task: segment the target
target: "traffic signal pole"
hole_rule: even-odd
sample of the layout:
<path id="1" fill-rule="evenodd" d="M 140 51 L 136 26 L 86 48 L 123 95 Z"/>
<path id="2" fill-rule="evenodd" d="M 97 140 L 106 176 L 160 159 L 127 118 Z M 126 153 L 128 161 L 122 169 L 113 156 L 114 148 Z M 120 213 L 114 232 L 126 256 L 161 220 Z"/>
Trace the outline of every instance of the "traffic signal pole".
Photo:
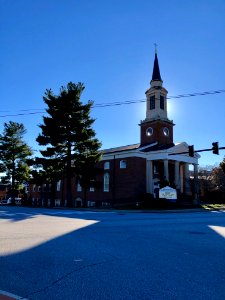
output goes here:
<path id="1" fill-rule="evenodd" d="M 168 155 L 188 154 L 191 156 L 194 156 L 189 154 L 191 154 L 196 152 L 200 152 L 213 151 L 213 152 L 215 154 L 219 154 L 219 152 L 217 153 L 214 152 L 215 151 L 220 150 L 225 150 L 225 147 L 219 147 L 215 149 L 214 148 L 202 149 L 198 150 L 194 150 L 193 146 L 188 146 L 192 148 L 189 148 L 189 151 L 182 152 L 176 153 L 172 153 Z"/>

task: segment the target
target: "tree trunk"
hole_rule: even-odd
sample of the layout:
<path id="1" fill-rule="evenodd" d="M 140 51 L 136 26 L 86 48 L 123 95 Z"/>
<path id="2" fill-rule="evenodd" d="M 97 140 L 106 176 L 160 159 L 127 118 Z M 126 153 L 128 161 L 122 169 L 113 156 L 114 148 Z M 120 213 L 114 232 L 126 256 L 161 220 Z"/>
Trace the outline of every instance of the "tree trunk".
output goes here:
<path id="1" fill-rule="evenodd" d="M 67 157 L 66 174 L 67 184 L 66 189 L 67 203 L 67 207 L 72 207 L 72 188 L 71 179 L 72 175 L 71 160 L 71 144 L 72 143 L 68 142 L 68 150 Z"/>
<path id="2" fill-rule="evenodd" d="M 15 146 L 13 145 L 12 161 L 12 193 L 11 197 L 12 201 L 12 205 L 15 205 Z"/>
<path id="3" fill-rule="evenodd" d="M 51 186 L 51 192 L 50 203 L 50 207 L 56 206 L 55 205 L 55 201 L 56 191 L 56 187 L 55 189 L 56 182 L 55 177 L 52 181 Z M 48 199 L 47 201 L 47 206 L 48 204 Z"/>
<path id="4" fill-rule="evenodd" d="M 83 203 L 83 207 L 85 207 L 86 209 L 87 205 L 87 188 L 88 187 L 84 186 L 84 191 L 83 195 L 84 195 Z"/>

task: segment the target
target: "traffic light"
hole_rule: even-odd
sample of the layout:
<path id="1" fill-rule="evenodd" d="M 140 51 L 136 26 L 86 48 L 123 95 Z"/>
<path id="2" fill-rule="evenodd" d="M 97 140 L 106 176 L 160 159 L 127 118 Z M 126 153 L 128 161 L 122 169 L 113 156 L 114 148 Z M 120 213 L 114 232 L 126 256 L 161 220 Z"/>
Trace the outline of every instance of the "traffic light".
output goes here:
<path id="1" fill-rule="evenodd" d="M 187 147 L 189 148 L 189 156 L 194 157 L 194 146 L 192 145 Z"/>
<path id="2" fill-rule="evenodd" d="M 213 141 L 212 146 L 213 153 L 218 155 L 219 153 L 219 147 L 218 142 L 214 142 Z"/>

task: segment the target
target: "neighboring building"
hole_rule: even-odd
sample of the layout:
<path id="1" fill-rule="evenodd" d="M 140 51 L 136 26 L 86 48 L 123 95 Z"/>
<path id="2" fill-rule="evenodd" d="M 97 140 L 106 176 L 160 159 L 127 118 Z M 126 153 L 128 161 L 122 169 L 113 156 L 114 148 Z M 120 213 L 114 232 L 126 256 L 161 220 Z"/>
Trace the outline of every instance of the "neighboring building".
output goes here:
<path id="1" fill-rule="evenodd" d="M 175 144 L 173 140 L 173 129 L 174 125 L 173 121 L 168 119 L 167 112 L 167 91 L 163 86 L 158 62 L 157 53 L 155 53 L 154 65 L 150 87 L 146 92 L 146 118 L 140 122 L 140 139 L 139 143 L 104 150 L 102 160 L 98 166 L 103 170 L 103 174 L 98 176 L 97 180 L 103 183 L 100 188 L 91 187 L 87 194 L 87 202 L 89 206 L 113 206 L 128 203 L 135 203 L 141 201 L 147 192 L 157 198 L 157 192 L 160 187 L 168 185 L 177 189 L 179 194 L 186 197 L 190 195 L 189 172 L 189 165 L 194 165 L 194 177 L 197 177 L 197 168 L 199 155 L 197 154 L 193 157 L 188 156 L 188 145 L 184 142 Z M 83 192 L 81 187 L 74 178 L 73 196 L 74 198 L 74 206 L 82 206 L 83 202 Z M 62 198 L 65 198 L 63 190 L 65 190 L 63 181 L 60 181 L 61 186 L 58 185 L 57 203 L 62 203 Z M 187 152 L 187 154 L 179 154 L 179 153 Z"/>
<path id="2" fill-rule="evenodd" d="M 7 196 L 9 189 L 9 184 L 0 184 L 0 200 L 6 199 L 7 197 Z"/>

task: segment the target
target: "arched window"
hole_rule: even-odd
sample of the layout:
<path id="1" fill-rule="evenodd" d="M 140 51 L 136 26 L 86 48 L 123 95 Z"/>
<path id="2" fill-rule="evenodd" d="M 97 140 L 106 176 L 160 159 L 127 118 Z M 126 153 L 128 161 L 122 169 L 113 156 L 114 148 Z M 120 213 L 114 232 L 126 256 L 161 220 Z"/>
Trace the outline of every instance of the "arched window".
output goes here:
<path id="1" fill-rule="evenodd" d="M 155 108 L 155 96 L 151 96 L 150 99 L 150 110 L 156 109 Z"/>
<path id="2" fill-rule="evenodd" d="M 94 180 L 91 180 L 90 185 L 89 191 L 92 192 L 96 191 L 95 190 L 94 184 L 95 184 Z"/>
<path id="3" fill-rule="evenodd" d="M 160 109 L 164 110 L 164 98 L 161 94 L 160 97 Z"/>
<path id="4" fill-rule="evenodd" d="M 104 192 L 109 192 L 109 177 L 110 179 L 109 173 L 105 173 L 104 176 Z"/>
<path id="5" fill-rule="evenodd" d="M 82 191 L 82 187 L 79 180 L 77 182 L 77 192 L 81 192 Z"/>
<path id="6" fill-rule="evenodd" d="M 57 185 L 56 190 L 59 191 L 61 190 L 61 181 L 60 179 L 57 183 Z"/>
<path id="7" fill-rule="evenodd" d="M 126 160 L 121 160 L 120 163 L 120 167 L 121 169 L 125 169 L 126 167 Z"/>

